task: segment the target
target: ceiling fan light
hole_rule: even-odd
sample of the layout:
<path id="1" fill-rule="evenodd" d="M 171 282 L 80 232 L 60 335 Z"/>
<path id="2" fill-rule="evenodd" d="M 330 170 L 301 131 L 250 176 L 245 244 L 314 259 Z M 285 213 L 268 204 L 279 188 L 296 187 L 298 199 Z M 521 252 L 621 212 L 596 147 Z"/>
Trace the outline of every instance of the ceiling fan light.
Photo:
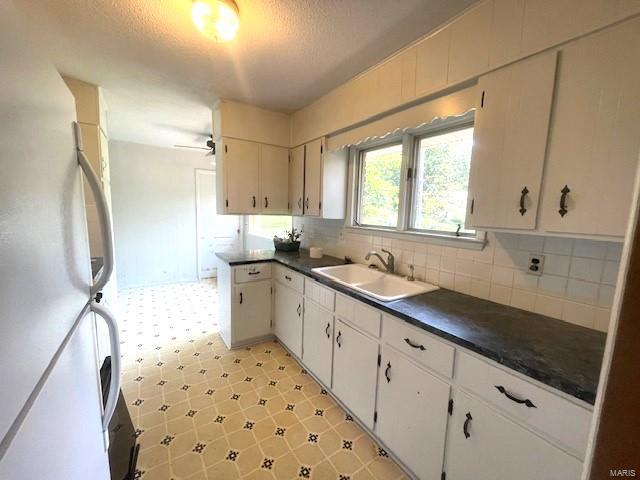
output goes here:
<path id="1" fill-rule="evenodd" d="M 232 40 L 235 36 L 239 26 L 238 13 L 238 8 L 233 0 L 193 0 L 192 5 L 192 19 L 197 29 L 205 36 L 218 42 L 224 42 Z"/>

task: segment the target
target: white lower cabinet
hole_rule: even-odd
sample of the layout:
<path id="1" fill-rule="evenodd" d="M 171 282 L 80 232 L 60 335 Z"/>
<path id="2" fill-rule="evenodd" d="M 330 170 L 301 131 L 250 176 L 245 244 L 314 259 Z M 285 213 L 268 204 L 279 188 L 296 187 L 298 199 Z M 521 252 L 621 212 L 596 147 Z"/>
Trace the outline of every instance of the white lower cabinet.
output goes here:
<path id="1" fill-rule="evenodd" d="M 550 480 L 579 480 L 582 469 L 581 462 L 495 411 L 480 401 L 462 392 L 458 392 L 455 397 L 454 409 L 450 424 L 446 453 L 446 478 L 453 480 Z"/>
<path id="2" fill-rule="evenodd" d="M 333 393 L 367 426 L 373 430 L 378 366 L 377 363 L 379 345 L 377 341 L 359 332 L 339 319 L 335 320 L 335 345 L 333 359 Z"/>
<path id="3" fill-rule="evenodd" d="M 238 320 L 233 323 L 233 336 L 238 339 L 247 340 L 261 338 L 267 336 L 271 333 L 271 280 L 263 280 L 234 286 L 234 295 L 236 302 L 234 309 L 234 317 Z"/>
<path id="4" fill-rule="evenodd" d="M 304 312 L 303 351 L 302 359 L 308 369 L 312 372 L 326 385 L 331 387 L 332 373 L 333 340 L 334 320 L 333 313 L 324 309 L 314 302 L 305 299 Z"/>
<path id="5" fill-rule="evenodd" d="M 301 294 L 291 288 L 285 286 L 278 283 L 274 286 L 275 292 L 274 314 L 275 316 L 275 334 L 281 342 L 295 355 L 300 359 L 302 355 L 302 340 L 303 322 L 302 318 L 303 304 L 303 298 Z"/>
<path id="6" fill-rule="evenodd" d="M 450 393 L 450 386 L 424 370 L 414 365 L 392 349 L 383 346 L 378 380 L 377 417 L 375 432 L 380 438 L 421 480 L 437 480 L 441 478 L 448 415 L 447 410 Z"/>

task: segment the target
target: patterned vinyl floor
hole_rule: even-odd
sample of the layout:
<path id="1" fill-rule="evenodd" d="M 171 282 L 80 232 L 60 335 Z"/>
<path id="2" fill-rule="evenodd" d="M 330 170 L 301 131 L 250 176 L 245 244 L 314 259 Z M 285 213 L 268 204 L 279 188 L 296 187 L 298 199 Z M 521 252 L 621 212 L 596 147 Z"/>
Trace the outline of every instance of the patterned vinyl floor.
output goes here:
<path id="1" fill-rule="evenodd" d="M 239 350 L 228 351 L 217 332 L 217 296 L 215 282 L 192 283 L 124 290 L 120 292 L 119 303 L 124 369 L 123 389 L 141 444 L 137 478 L 152 480 L 295 479 L 299 478 L 349 480 L 406 478 L 398 467 L 276 341 L 269 341 Z"/>

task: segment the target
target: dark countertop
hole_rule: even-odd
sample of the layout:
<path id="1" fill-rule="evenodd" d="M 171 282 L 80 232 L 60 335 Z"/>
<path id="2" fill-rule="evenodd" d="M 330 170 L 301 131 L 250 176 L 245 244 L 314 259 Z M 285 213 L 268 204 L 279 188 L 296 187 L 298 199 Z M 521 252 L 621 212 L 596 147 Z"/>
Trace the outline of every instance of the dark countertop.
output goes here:
<path id="1" fill-rule="evenodd" d="M 102 269 L 104 264 L 103 257 L 91 257 L 91 268 L 92 278 L 94 281 Z"/>
<path id="2" fill-rule="evenodd" d="M 442 288 L 435 291 L 391 302 L 382 302 L 352 290 L 313 272 L 311 268 L 345 264 L 344 260 L 328 256 L 318 259 L 310 259 L 307 251 L 293 252 L 275 252 L 268 249 L 228 254 L 216 254 L 220 259 L 232 266 L 267 261 L 275 261 L 314 279 L 338 291 L 393 315 L 429 332 L 482 355 L 523 374 L 589 403 L 594 404 L 606 338 L 604 333 L 534 313 L 499 304 Z"/>

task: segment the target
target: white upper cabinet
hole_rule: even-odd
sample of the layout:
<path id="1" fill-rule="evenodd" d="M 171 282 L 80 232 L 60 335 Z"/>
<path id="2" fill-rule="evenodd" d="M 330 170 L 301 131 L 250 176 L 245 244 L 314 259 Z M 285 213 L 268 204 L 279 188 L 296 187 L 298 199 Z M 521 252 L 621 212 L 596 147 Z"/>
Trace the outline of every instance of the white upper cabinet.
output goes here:
<path id="1" fill-rule="evenodd" d="M 305 180 L 304 185 L 305 196 L 304 203 L 304 216 L 320 216 L 321 205 L 322 171 L 323 142 L 321 138 L 308 143 L 305 147 L 305 165 L 304 176 Z"/>
<path id="2" fill-rule="evenodd" d="M 432 93 L 446 86 L 447 82 L 447 73 L 449 58 L 449 49 L 451 34 L 451 28 L 447 27 L 428 37 L 419 43 L 416 47 L 415 80 L 415 92 L 416 96 L 420 96 Z"/>
<path id="3" fill-rule="evenodd" d="M 493 0 L 494 5 L 489 50 L 489 66 L 492 67 L 500 66 L 517 59 L 521 57 L 522 43 L 521 39 L 525 4 L 525 0 Z"/>
<path id="4" fill-rule="evenodd" d="M 556 51 L 539 55 L 493 72 L 480 78 L 474 128 L 474 140 L 470 176 L 467 226 L 524 229 L 535 229 L 536 220 L 547 141 L 557 62 Z"/>
<path id="5" fill-rule="evenodd" d="M 388 447 L 421 479 L 437 479 L 441 477 L 448 415 L 447 411 L 450 389 L 449 385 L 416 366 L 388 347 L 384 346 L 382 351 L 378 382 L 377 419 L 375 431 Z"/>
<path id="6" fill-rule="evenodd" d="M 448 68 L 448 83 L 452 84 L 470 78 L 487 70 L 489 62 L 489 43 L 492 20 L 493 2 L 485 1 L 467 12 L 451 24 L 451 35 Z"/>
<path id="7" fill-rule="evenodd" d="M 225 138 L 223 142 L 223 151 L 217 156 L 221 157 L 217 163 L 218 176 L 217 181 L 223 180 L 223 189 L 218 188 L 223 194 L 222 201 L 218 201 L 217 208 L 219 213 L 233 214 L 250 213 L 258 213 L 260 209 L 260 145 L 254 142 Z M 220 175 L 220 167 L 222 167 L 223 175 Z"/>
<path id="8" fill-rule="evenodd" d="M 290 154 L 289 173 L 289 202 L 292 215 L 303 215 L 304 189 L 304 172 L 305 146 L 301 145 L 291 150 Z"/>
<path id="9" fill-rule="evenodd" d="M 552 128 L 550 136 L 542 202 L 541 230 L 574 234 L 589 234 L 613 236 L 623 236 L 628 218 L 640 147 L 640 52 L 640 20 L 636 19 L 619 26 L 581 39 L 568 45 L 561 53 L 559 65 L 556 98 L 552 114 Z"/>
<path id="10" fill-rule="evenodd" d="M 260 145 L 260 189 L 261 209 L 263 214 L 287 214 L 289 210 L 289 193 L 288 195 L 289 181 L 288 177 L 289 169 L 289 151 L 285 148 L 268 145 Z"/>
<path id="11" fill-rule="evenodd" d="M 290 116 L 283 113 L 269 111 L 247 104 L 221 99 L 214 106 L 212 114 L 213 137 L 216 141 L 223 137 L 227 137 L 280 146 L 289 148 L 290 142 Z"/>

